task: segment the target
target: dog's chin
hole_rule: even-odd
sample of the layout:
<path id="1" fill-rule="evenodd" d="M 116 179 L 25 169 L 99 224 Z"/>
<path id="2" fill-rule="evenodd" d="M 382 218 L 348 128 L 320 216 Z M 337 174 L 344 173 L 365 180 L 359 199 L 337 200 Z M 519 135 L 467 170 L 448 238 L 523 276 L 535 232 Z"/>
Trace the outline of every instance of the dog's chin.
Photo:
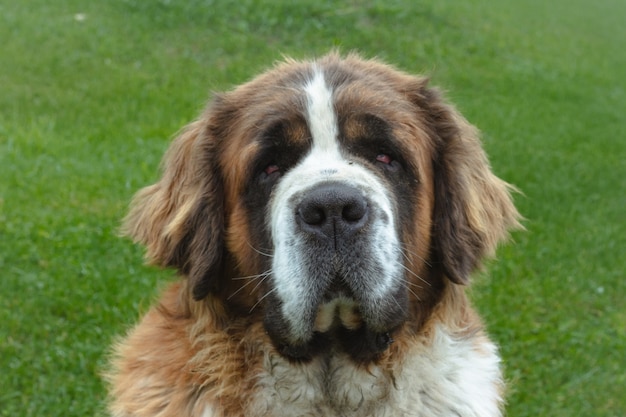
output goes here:
<path id="1" fill-rule="evenodd" d="M 342 294 L 338 294 L 336 297 L 329 299 L 319 306 L 310 337 L 305 340 L 294 341 L 287 330 L 286 320 L 273 314 L 266 315 L 265 326 L 275 348 L 283 356 L 293 362 L 308 362 L 316 357 L 331 353 L 341 352 L 347 355 L 356 363 L 366 363 L 374 361 L 393 344 L 393 334 L 401 326 L 401 321 L 397 320 L 386 327 L 376 329 L 364 319 L 356 302 Z"/>
<path id="2" fill-rule="evenodd" d="M 376 332 L 365 326 L 355 330 L 351 330 L 340 326 L 326 333 L 314 332 L 311 339 L 304 343 L 291 343 L 272 340 L 277 351 L 291 362 L 309 362 L 316 357 L 339 350 L 344 353 L 355 363 L 368 363 L 376 361 L 391 345 L 394 341 L 393 336 L 393 330 L 385 332 Z"/>

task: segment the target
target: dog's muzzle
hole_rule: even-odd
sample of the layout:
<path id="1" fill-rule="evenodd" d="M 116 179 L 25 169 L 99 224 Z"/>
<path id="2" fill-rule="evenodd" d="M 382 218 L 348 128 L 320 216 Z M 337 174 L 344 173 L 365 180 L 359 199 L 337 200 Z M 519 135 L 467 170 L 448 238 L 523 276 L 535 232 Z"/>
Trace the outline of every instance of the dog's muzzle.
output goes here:
<path id="1" fill-rule="evenodd" d="M 276 291 L 269 294 L 265 312 L 265 326 L 276 347 L 283 355 L 296 360 L 306 360 L 335 345 L 358 361 L 367 361 L 387 349 L 393 340 L 391 334 L 404 321 L 406 300 L 402 286 L 394 283 L 398 279 L 394 247 L 398 247 L 395 230 L 388 214 L 372 197 L 365 188 L 339 181 L 327 181 L 312 186 L 286 200 L 291 206 L 284 211 L 281 224 L 284 230 L 276 243 L 284 246 L 276 250 L 274 267 Z"/>

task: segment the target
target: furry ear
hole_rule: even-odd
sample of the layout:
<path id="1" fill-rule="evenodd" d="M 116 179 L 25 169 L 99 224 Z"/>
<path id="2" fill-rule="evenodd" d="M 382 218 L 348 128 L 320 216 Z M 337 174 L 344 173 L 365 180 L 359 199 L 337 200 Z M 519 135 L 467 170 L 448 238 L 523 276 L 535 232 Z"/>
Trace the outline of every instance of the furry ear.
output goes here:
<path id="1" fill-rule="evenodd" d="M 214 161 L 215 143 L 208 132 L 206 120 L 200 120 L 191 124 L 173 141 L 162 162 L 162 177 L 158 182 L 139 191 L 132 201 L 130 211 L 124 221 L 122 233 L 147 246 L 146 258 L 149 263 L 165 267 L 174 267 L 189 278 L 194 298 L 198 301 L 217 288 L 218 283 L 217 279 L 222 267 L 224 226 L 223 195 L 221 176 Z"/>
<path id="2" fill-rule="evenodd" d="M 424 110 L 431 136 L 435 139 L 436 149 L 433 164 L 435 198 L 432 235 L 434 261 L 441 266 L 446 276 L 457 284 L 467 284 L 471 273 L 479 266 L 483 258 L 494 255 L 497 244 L 506 238 L 510 229 L 521 228 L 519 221 L 520 216 L 514 205 L 510 194 L 515 188 L 493 175 L 486 155 L 482 148 L 477 131 L 457 110 L 443 101 L 439 92 L 435 89 L 426 87 L 425 79 L 415 98 L 419 107 Z"/>

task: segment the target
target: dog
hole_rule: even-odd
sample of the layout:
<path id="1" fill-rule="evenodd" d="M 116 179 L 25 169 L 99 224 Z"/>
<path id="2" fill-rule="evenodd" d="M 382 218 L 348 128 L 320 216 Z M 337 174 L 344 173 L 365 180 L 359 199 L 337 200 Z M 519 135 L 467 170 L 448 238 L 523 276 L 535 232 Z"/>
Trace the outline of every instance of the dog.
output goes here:
<path id="1" fill-rule="evenodd" d="M 335 52 L 311 61 L 286 60 L 232 91 L 216 95 L 204 113 L 177 136 L 164 157 L 161 179 L 136 194 L 122 231 L 146 247 L 148 263 L 176 269 L 182 278 L 165 289 L 159 301 L 115 348 L 110 374 L 110 412 L 115 417 L 340 416 L 438 416 L 489 417 L 502 415 L 504 388 L 498 352 L 464 293 L 471 275 L 520 222 L 511 197 L 514 188 L 493 174 L 475 128 L 422 77 L 409 75 L 381 62 Z"/>

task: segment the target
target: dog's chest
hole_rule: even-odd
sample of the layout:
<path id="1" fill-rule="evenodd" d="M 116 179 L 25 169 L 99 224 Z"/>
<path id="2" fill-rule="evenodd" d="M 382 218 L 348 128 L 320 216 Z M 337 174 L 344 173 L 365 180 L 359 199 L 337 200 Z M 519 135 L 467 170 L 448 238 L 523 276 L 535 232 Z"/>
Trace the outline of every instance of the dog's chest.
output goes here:
<path id="1" fill-rule="evenodd" d="M 390 391 L 393 383 L 391 374 L 387 374 L 377 367 L 372 366 L 367 369 L 353 365 L 347 358 L 341 356 L 323 360 L 320 359 L 308 364 L 291 364 L 279 356 L 266 357 L 265 370 L 259 375 L 256 392 L 246 415 L 253 416 L 302 416 L 366 416 L 389 415 L 379 412 L 389 401 Z"/>
<path id="2" fill-rule="evenodd" d="M 436 416 L 465 417 L 500 417 L 500 397 L 501 379 L 495 347 L 487 341 L 477 350 L 475 344 L 468 341 L 455 341 L 443 334 L 436 338 L 432 345 L 413 350 L 393 369 L 382 369 L 376 366 L 363 367 L 355 366 L 347 358 L 339 356 L 324 361 L 320 360 L 304 365 L 294 365 L 279 357 L 271 356 L 266 357 L 264 369 L 258 377 L 255 392 L 250 399 L 245 416 L 302 417 L 308 416 L 345 417 L 379 417 L 402 416 L 432 417 Z"/>

